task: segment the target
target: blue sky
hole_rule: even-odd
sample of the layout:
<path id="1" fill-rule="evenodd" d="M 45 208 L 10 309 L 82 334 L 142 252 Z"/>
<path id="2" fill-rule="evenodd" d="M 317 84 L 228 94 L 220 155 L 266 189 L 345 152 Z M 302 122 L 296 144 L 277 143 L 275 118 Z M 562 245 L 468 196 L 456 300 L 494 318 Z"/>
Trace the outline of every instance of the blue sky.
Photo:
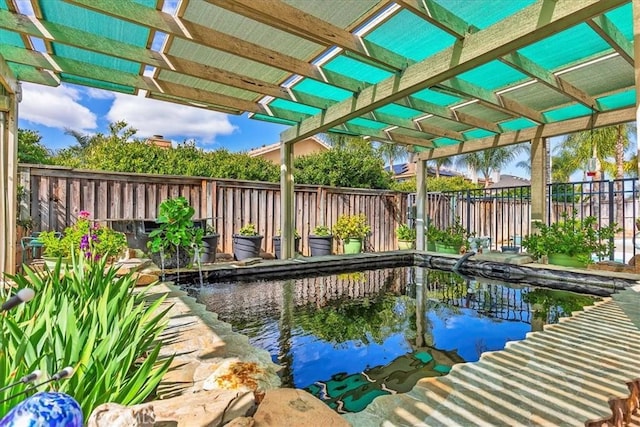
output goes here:
<path id="1" fill-rule="evenodd" d="M 42 138 L 42 143 L 53 151 L 75 144 L 76 140 L 72 136 L 64 134 L 67 128 L 86 134 L 94 134 L 100 132 L 108 132 L 108 124 L 122 119 L 138 131 L 136 137 L 143 138 L 158 134 L 177 143 L 187 140 L 195 140 L 198 146 L 206 150 L 226 148 L 232 151 L 246 151 L 250 149 L 278 142 L 280 133 L 285 130 L 285 126 L 249 119 L 246 115 L 236 116 L 129 95 L 66 84 L 55 88 L 27 83 L 23 83 L 23 97 L 19 107 L 19 127 L 38 131 Z"/>

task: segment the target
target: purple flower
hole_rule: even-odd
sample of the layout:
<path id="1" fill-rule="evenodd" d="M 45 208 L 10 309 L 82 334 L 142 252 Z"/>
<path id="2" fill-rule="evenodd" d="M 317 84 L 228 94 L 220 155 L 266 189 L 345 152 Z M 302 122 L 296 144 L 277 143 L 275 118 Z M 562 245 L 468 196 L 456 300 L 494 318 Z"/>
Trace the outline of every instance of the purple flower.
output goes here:
<path id="1" fill-rule="evenodd" d="M 80 244 L 80 248 L 81 250 L 85 250 L 89 249 L 89 235 L 86 234 L 82 236 Z"/>

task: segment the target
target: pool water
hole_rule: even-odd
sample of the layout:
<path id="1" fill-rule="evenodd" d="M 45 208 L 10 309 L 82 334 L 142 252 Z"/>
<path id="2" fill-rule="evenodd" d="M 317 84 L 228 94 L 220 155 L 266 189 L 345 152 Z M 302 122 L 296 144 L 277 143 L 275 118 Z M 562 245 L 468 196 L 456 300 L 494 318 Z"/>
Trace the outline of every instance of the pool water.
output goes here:
<path id="1" fill-rule="evenodd" d="M 283 386 L 306 389 L 340 413 L 361 411 L 378 395 L 410 391 L 420 378 L 446 375 L 454 364 L 478 360 L 482 352 L 502 349 L 507 341 L 522 340 L 527 332 L 541 330 L 542 326 L 594 302 L 598 297 L 500 282 L 485 282 L 446 272 L 418 267 L 401 267 L 324 276 L 284 280 L 208 284 L 188 291 L 240 333 L 248 336 L 252 345 L 269 351 L 274 362 L 283 366 L 281 373 Z"/>

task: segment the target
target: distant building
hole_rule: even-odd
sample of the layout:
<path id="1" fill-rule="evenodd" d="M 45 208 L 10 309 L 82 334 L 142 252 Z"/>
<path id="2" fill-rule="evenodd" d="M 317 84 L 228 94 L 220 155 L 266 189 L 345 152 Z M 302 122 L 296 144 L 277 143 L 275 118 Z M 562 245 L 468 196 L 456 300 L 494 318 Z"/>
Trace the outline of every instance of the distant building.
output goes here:
<path id="1" fill-rule="evenodd" d="M 167 149 L 172 148 L 172 144 L 170 140 L 168 140 L 164 139 L 163 135 L 154 135 L 150 137 L 145 141 L 149 144 L 154 145 L 155 145 L 161 148 Z"/>
<path id="2" fill-rule="evenodd" d="M 506 175 L 496 174 L 492 177 L 492 181 L 487 188 L 495 189 L 498 188 L 504 188 L 525 186 L 529 186 L 531 183 L 528 179 L 511 175 Z"/>
<path id="3" fill-rule="evenodd" d="M 313 136 L 297 142 L 293 146 L 293 156 L 296 157 L 323 152 L 332 148 L 315 136 Z M 277 165 L 280 165 L 280 143 L 275 143 L 273 144 L 250 150 L 247 154 L 252 157 L 261 157 Z"/>
<path id="4" fill-rule="evenodd" d="M 392 168 L 393 179 L 399 182 L 405 181 L 416 176 L 416 166 L 415 162 L 409 162 L 405 163 L 399 164 L 394 164 Z M 447 177 L 462 176 L 464 175 L 456 171 L 444 168 L 440 168 L 440 177 Z M 427 176 L 434 177 L 436 174 L 436 168 L 428 165 L 427 170 Z M 389 167 L 386 165 L 385 170 L 389 171 Z"/>

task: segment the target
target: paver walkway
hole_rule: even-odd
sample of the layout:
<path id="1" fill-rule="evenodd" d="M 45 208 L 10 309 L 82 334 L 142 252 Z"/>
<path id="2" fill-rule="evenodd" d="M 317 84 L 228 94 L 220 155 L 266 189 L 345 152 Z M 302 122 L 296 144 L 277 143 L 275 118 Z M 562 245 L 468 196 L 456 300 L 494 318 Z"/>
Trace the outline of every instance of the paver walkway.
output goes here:
<path id="1" fill-rule="evenodd" d="M 508 343 L 504 350 L 483 354 L 478 362 L 455 365 L 450 374 L 444 377 L 423 379 L 408 393 L 379 397 L 360 413 L 343 415 L 345 419 L 356 427 L 377 426 L 566 426 L 605 425 L 598 420 L 609 420 L 614 425 L 623 425 L 624 412 L 630 413 L 638 404 L 638 395 L 630 400 L 630 385 L 640 391 L 640 285 L 636 285 L 558 323 L 546 326 L 543 331 L 529 333 L 525 340 Z M 640 416 L 636 414 L 629 425 L 640 425 Z M 609 400 L 613 398 L 613 411 Z"/>

